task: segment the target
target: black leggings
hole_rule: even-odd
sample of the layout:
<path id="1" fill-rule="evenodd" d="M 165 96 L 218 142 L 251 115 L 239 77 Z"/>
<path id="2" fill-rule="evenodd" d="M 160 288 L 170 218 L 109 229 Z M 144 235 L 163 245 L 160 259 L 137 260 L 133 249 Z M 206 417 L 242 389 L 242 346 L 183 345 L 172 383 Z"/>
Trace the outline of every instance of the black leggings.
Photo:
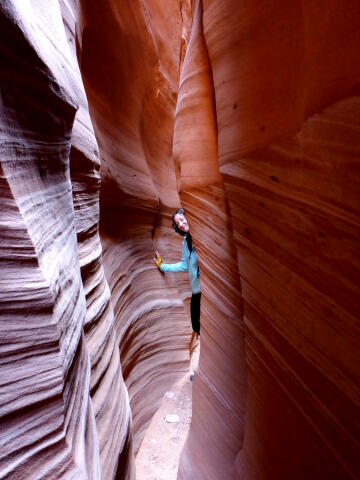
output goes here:
<path id="1" fill-rule="evenodd" d="M 199 334 L 200 336 L 200 309 L 201 291 L 200 293 L 192 294 L 190 307 L 191 315 L 191 319 L 193 331 Z"/>

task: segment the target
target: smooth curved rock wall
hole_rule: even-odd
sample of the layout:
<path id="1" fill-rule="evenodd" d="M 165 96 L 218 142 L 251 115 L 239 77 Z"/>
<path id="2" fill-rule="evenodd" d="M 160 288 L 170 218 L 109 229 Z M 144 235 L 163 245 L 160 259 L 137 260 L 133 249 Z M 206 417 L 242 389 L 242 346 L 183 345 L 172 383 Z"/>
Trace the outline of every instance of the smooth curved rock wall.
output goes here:
<path id="1" fill-rule="evenodd" d="M 172 209 L 179 205 L 171 156 L 174 112 L 181 52 L 181 33 L 187 33 L 176 1 L 160 10 L 144 8 L 140 2 L 131 6 L 104 3 L 99 11 L 105 18 L 104 30 L 99 29 L 97 4 L 63 1 L 41 2 L 33 6 L 14 1 L 3 2 L 1 10 L 2 38 L 2 170 L 4 203 L 3 238 L 9 238 L 9 229 L 14 231 L 15 254 L 5 241 L 4 279 L 15 278 L 25 260 L 21 255 L 16 266 L 17 250 L 28 250 L 31 271 L 22 270 L 18 288 L 30 281 L 29 286 L 15 307 L 2 311 L 4 329 L 9 321 L 15 332 L 4 337 L 2 355 L 4 367 L 3 417 L 1 475 L 23 478 L 101 478 L 133 478 L 133 431 L 136 449 L 144 430 L 164 392 L 186 367 L 189 359 L 190 323 L 187 315 L 189 291 L 186 275 L 164 277 L 157 272 L 152 260 L 154 249 L 163 247 L 168 261 L 177 259 L 179 245 L 166 220 Z M 91 122 L 78 63 L 92 103 L 92 115 L 101 149 L 104 192 L 102 199 L 103 257 L 98 229 L 99 215 L 100 157 Z M 111 25 L 123 41 L 123 52 L 131 50 L 132 56 L 118 56 L 108 38 Z M 104 82 L 123 80 L 126 97 L 119 96 L 120 86 L 113 93 Z M 10 293 L 17 288 L 3 285 L 2 303 L 11 305 Z M 31 429 L 37 428 L 39 437 L 29 441 L 29 434 L 18 435 L 26 426 Z M 164 38 L 161 28 L 176 7 L 176 14 Z M 108 127 L 118 136 L 111 152 Z M 96 94 L 104 93 L 101 109 L 92 93 L 92 86 Z M 96 76 L 100 67 L 107 67 L 112 76 Z M 139 48 L 133 41 L 136 28 L 143 45 Z M 12 223 L 5 220 L 13 210 L 19 213 Z M 16 386 L 7 379 L 15 368 Z M 131 396 L 123 382 L 120 358 Z M 38 465 L 46 447 L 48 460 Z M 107 270 L 112 296 L 104 274 L 103 264 Z M 140 78 L 146 64 L 149 78 Z M 144 47 L 142 66 L 137 61 Z M 170 40 L 176 47 L 173 52 L 168 49 Z M 131 96 L 127 112 L 122 108 Z M 151 131 L 156 121 L 157 137 Z M 139 10 L 142 14 L 142 24 L 138 24 Z M 24 321 L 29 331 L 20 327 Z M 39 306 L 34 300 L 38 291 Z"/>
<path id="2" fill-rule="evenodd" d="M 236 251 L 233 239 L 231 222 L 223 183 L 219 168 L 217 152 L 217 128 L 211 67 L 203 33 L 201 1 L 193 4 L 193 20 L 190 38 L 181 73 L 174 136 L 174 158 L 177 166 L 178 186 L 181 192 L 181 201 L 187 212 L 198 253 L 201 272 L 202 306 L 201 315 L 201 356 L 193 387 L 193 416 L 189 436 L 182 456 L 179 473 L 179 478 L 234 478 L 234 459 L 242 444 L 246 387 L 246 367 L 244 351 L 244 331 L 240 282 L 236 261 Z"/>
<path id="3" fill-rule="evenodd" d="M 67 45 L 58 2 L 42 2 L 35 8 L 26 4 L 26 16 L 20 2 L 6 2 L 1 3 L 1 110 L 2 234 L 1 383 L 1 478 L 60 478 L 99 477 L 98 438 L 89 390 L 90 378 L 90 361 L 83 333 L 85 317 L 85 298 L 80 272 L 69 166 L 72 128 L 77 107 L 76 71 L 71 66 L 71 52 L 54 48 L 54 44 Z"/>
<path id="4" fill-rule="evenodd" d="M 182 44 L 181 35 L 186 36 L 189 8 L 182 14 L 178 2 L 149 3 L 108 1 L 101 4 L 92 1 L 83 3 L 83 13 L 78 31 L 78 54 L 95 130 L 101 153 L 101 173 L 102 179 L 100 232 L 104 251 L 103 258 L 105 270 L 111 291 L 111 299 L 115 314 L 116 341 L 119 346 L 124 376 L 129 391 L 134 430 L 134 449 L 137 450 L 143 434 L 165 391 L 188 366 L 191 329 L 187 313 L 190 291 L 186 274 L 178 276 L 163 276 L 154 266 L 153 257 L 155 249 L 160 249 L 165 261 L 179 261 L 182 240 L 173 232 L 169 223 L 170 213 L 181 204 L 177 193 L 172 154 L 174 122 Z M 99 16 L 103 17 L 103 23 L 99 24 Z"/>
<path id="5" fill-rule="evenodd" d="M 78 95 L 80 106 L 75 119 L 72 135 L 72 145 L 70 155 L 70 167 L 81 273 L 87 303 L 84 332 L 91 363 L 90 393 L 97 427 L 102 478 L 133 478 L 135 474 L 132 462 L 132 422 L 128 394 L 123 379 L 118 346 L 115 330 L 115 318 L 110 297 L 110 290 L 106 280 L 103 266 L 102 251 L 98 229 L 99 216 L 100 164 L 100 156 L 89 114 L 87 101 L 80 76 L 82 91 Z M 62 2 L 61 7 L 63 20 L 74 63 L 76 66 L 78 53 L 76 30 L 81 11 L 77 2 Z"/>
<path id="6" fill-rule="evenodd" d="M 76 4 L 52 2 L 39 2 L 34 6 L 18 2 L 1 2 L 1 81 L 2 103 L 1 113 L 2 213 L 2 304 L 1 314 L 2 338 L 1 352 L 2 406 L 0 478 L 111 478 L 134 477 L 131 450 L 131 418 L 127 392 L 122 379 L 118 346 L 115 342 L 113 311 L 110 302 L 110 292 L 104 277 L 98 232 L 100 172 L 99 152 L 88 112 L 88 107 L 76 58 L 74 33 Z"/>
<path id="7" fill-rule="evenodd" d="M 357 1 L 248 3 L 229 0 L 146 2 L 60 0 L 30 2 L 4 0 L 0 6 L 1 66 L 0 234 L 1 238 L 0 349 L 0 479 L 135 478 L 133 455 L 164 391 L 187 368 L 191 328 L 188 316 L 190 292 L 187 275 L 162 275 L 151 260 L 156 247 L 170 263 L 179 260 L 181 240 L 172 230 L 168 216 L 180 203 L 185 207 L 199 255 L 202 285 L 201 358 L 193 386 L 193 420 L 179 467 L 179 479 L 356 479 L 359 466 L 359 199 L 360 67 L 357 58 L 360 45 L 360 8 Z"/>
<path id="8" fill-rule="evenodd" d="M 356 59 L 359 42 L 359 6 L 357 2 L 336 3 L 282 2 L 275 4 L 209 1 L 204 0 L 202 17 L 205 46 L 201 47 L 201 24 L 193 23 L 192 38 L 185 58 L 175 128 L 175 138 L 184 138 L 190 125 L 201 133 L 205 122 L 199 122 L 199 110 L 210 112 L 209 103 L 201 106 L 192 98 L 185 101 L 194 106 L 190 114 L 181 95 L 189 71 L 199 73 L 190 77 L 198 92 L 206 83 L 199 72 L 199 61 L 208 55 L 215 100 L 219 168 L 224 184 L 197 188 L 202 178 L 190 182 L 187 166 L 192 162 L 199 165 L 204 155 L 215 166 L 208 142 L 201 142 L 183 158 L 179 155 L 178 181 L 182 201 L 190 213 L 191 224 L 199 249 L 204 294 L 202 328 L 202 347 L 198 376 L 193 393 L 194 416 L 180 465 L 179 478 L 239 478 L 243 479 L 304 478 L 356 478 L 358 473 L 359 361 L 358 303 L 359 299 L 359 266 L 357 253 L 359 242 L 359 190 L 357 157 L 359 149 L 359 65 Z M 239 273 L 244 312 L 242 325 L 240 313 L 238 334 L 226 335 L 232 325 L 224 314 L 231 289 L 221 287 L 229 268 L 227 248 L 236 248 Z M 230 227 L 228 244 L 219 213 L 222 200 Z M 239 364 L 230 369 L 226 358 L 239 356 Z M 204 391 L 207 399 L 218 396 L 222 407 L 215 408 L 216 400 L 205 402 Z M 222 350 L 223 364 L 213 359 L 217 350 Z M 225 415 L 232 401 L 233 418 L 230 422 Z M 212 138 L 209 114 L 207 118 L 207 138 Z M 232 389 L 228 388 L 235 377 L 239 384 Z M 242 353 L 244 338 L 246 366 Z"/>

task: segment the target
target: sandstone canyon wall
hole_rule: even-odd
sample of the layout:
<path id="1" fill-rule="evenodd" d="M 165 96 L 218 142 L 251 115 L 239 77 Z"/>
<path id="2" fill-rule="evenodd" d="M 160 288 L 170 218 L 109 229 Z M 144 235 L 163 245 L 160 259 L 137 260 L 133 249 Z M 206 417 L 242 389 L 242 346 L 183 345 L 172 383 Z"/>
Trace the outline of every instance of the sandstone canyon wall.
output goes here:
<path id="1" fill-rule="evenodd" d="M 0 479 L 134 479 L 133 457 L 164 390 L 187 368 L 191 330 L 188 317 L 189 289 L 187 275 L 162 275 L 151 261 L 155 247 L 169 263 L 179 258 L 180 240 L 171 230 L 169 214 L 181 204 L 185 207 L 198 252 L 202 285 L 201 358 L 193 386 L 193 419 L 179 467 L 180 480 L 259 479 L 356 479 L 360 470 L 359 450 L 359 243 L 360 63 L 360 4 L 355 0 L 248 2 L 229 0 L 158 1 L 90 0 L 3 0 L 0 7 L 1 62 L 0 161 L 1 308 L 0 381 Z"/>

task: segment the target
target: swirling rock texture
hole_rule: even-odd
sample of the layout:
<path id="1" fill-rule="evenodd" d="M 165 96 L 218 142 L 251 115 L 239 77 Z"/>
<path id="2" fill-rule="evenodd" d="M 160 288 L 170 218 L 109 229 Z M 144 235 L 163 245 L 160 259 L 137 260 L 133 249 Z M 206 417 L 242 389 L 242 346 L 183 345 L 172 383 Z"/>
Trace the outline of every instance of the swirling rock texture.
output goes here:
<path id="1" fill-rule="evenodd" d="M 127 393 L 121 375 L 119 350 L 115 342 L 114 317 L 110 302 L 110 291 L 104 279 L 98 230 L 99 154 L 89 115 L 86 98 L 75 54 L 73 5 L 60 4 L 56 1 L 31 3 L 4 1 L 1 5 L 1 94 L 2 231 L 1 360 L 1 445 L 0 478 L 95 478 L 121 476 L 134 477 L 131 459 L 131 418 Z"/>
<path id="2" fill-rule="evenodd" d="M 141 3 L 116 9 L 112 3 L 97 6 L 87 2 L 86 9 L 76 1 L 26 3 L 18 1 L 1 3 L 1 125 L 2 145 L 1 168 L 3 261 L 1 326 L 3 331 L 1 351 L 2 411 L 0 477 L 8 478 L 134 478 L 133 450 L 137 448 L 144 430 L 164 392 L 187 367 L 191 331 L 184 307 L 190 294 L 186 275 L 163 278 L 154 267 L 152 260 L 154 245 L 166 247 L 169 262 L 177 257 L 176 237 L 164 220 L 179 203 L 171 157 L 173 124 L 181 48 L 181 13 L 175 1 L 168 10 L 146 11 Z M 78 64 L 81 68 L 93 111 L 92 116 L 101 149 L 103 183 L 102 214 L 103 257 L 99 234 L 100 155 L 89 114 L 88 105 Z M 159 27 L 150 39 L 150 12 L 153 22 L 164 23 L 176 5 L 177 14 L 164 39 Z M 120 47 L 126 52 L 132 50 L 129 56 L 118 55 L 110 41 L 111 27 L 117 32 Z M 122 78 L 127 97 L 117 89 L 115 98 L 109 84 Z M 174 30 L 177 47 L 173 52 L 166 48 Z M 100 29 L 91 27 L 98 25 L 99 14 L 106 20 Z M 158 137 L 149 134 L 156 121 Z M 140 79 L 146 64 L 149 78 Z M 107 270 L 112 296 L 104 274 L 104 264 Z M 144 62 L 135 72 L 141 53 Z M 132 96 L 127 112 L 121 109 Z M 136 29 L 141 46 L 136 46 Z M 120 137 L 111 142 L 111 134 Z"/>
<path id="3" fill-rule="evenodd" d="M 58 2 L 39 2 L 36 9 L 20 3 L 1 2 L 1 186 L 1 267 L 1 445 L 0 478 L 58 478 L 66 475 L 70 478 L 99 476 L 98 438 L 89 391 L 90 381 L 90 363 L 83 332 L 85 317 L 85 298 L 80 272 L 69 169 L 69 156 L 73 123 L 77 107 L 76 71 L 71 66 L 70 51 L 53 48 L 55 43 L 67 45 Z"/>
<path id="4" fill-rule="evenodd" d="M 189 358 L 190 324 L 184 309 L 190 295 L 187 275 L 165 277 L 154 268 L 153 253 L 157 247 L 168 261 L 178 261 L 180 244 L 168 220 L 171 211 L 180 205 L 172 157 L 172 145 L 181 51 L 181 34 L 183 26 L 178 2 L 108 2 L 86 1 L 78 30 L 78 55 L 96 134 L 101 152 L 101 171 L 102 181 L 100 230 L 103 248 L 103 261 L 111 292 L 111 299 L 115 314 L 115 336 L 120 349 L 122 370 L 129 392 L 134 431 L 134 449 L 137 450 L 145 428 L 155 412 L 164 392 L 186 368 Z"/>
<path id="5" fill-rule="evenodd" d="M 199 248 L 204 294 L 201 353 L 199 375 L 193 391 L 193 420 L 180 466 L 179 478 L 239 478 L 244 479 L 357 478 L 359 470 L 359 259 L 356 253 L 359 245 L 359 188 L 358 165 L 360 68 L 355 59 L 360 40 L 360 10 L 358 2 L 319 2 L 265 2 L 205 1 L 195 4 L 191 36 L 182 71 L 174 136 L 180 146 L 185 144 L 188 131 L 192 128 L 191 136 L 200 140 L 193 148 L 174 150 L 174 158 L 181 165 L 180 180 L 181 198 L 190 213 L 192 228 Z M 205 160 L 214 165 L 217 160 L 223 182 L 208 183 L 208 169 L 192 178 L 188 165 Z M 235 309 L 234 293 L 236 269 L 240 277 L 243 319 Z M 207 110 L 214 94 L 216 126 Z M 237 266 L 234 261 L 233 248 L 237 250 Z M 239 324 L 236 336 L 234 313 Z"/>
<path id="6" fill-rule="evenodd" d="M 186 274 L 164 276 L 153 266 L 152 253 L 157 247 L 169 263 L 179 258 L 180 240 L 171 230 L 169 215 L 180 203 L 186 208 L 200 262 L 202 287 L 201 358 L 193 386 L 193 420 L 179 467 L 179 479 L 356 479 L 360 470 L 359 427 L 359 197 L 360 103 L 360 4 L 355 0 L 248 2 L 229 0 L 114 1 L 76 0 L 2 0 L 0 8 L 1 63 L 0 162 L 1 309 L 0 380 L 0 479 L 134 479 L 133 457 L 164 390 L 187 368 L 191 328 L 187 314 L 190 292 Z"/>

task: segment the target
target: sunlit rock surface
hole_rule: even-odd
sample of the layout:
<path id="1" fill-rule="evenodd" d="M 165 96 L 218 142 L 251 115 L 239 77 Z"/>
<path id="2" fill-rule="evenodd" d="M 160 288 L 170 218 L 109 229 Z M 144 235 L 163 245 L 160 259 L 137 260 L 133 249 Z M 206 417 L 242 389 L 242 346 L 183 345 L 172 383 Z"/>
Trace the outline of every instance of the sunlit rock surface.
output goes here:
<path id="1" fill-rule="evenodd" d="M 207 141 L 195 143 L 183 158 L 175 149 L 174 154 L 181 166 L 178 176 L 182 201 L 189 212 L 194 235 L 199 246 L 204 298 L 200 365 L 193 392 L 194 417 L 180 466 L 180 478 L 237 478 L 246 479 L 357 478 L 359 470 L 359 289 L 359 167 L 358 158 L 360 143 L 360 67 L 356 60 L 360 39 L 360 7 L 358 2 L 322 2 L 316 5 L 310 2 L 253 3 L 204 0 L 203 4 L 202 29 L 199 20 L 194 22 L 180 82 L 175 137 L 184 143 L 189 128 L 191 137 L 200 138 L 205 128 Z M 211 143 L 216 136 L 218 144 L 218 163 L 223 182 L 201 184 L 202 175 L 190 178 L 187 167 L 205 157 L 214 166 Z M 235 307 L 230 269 L 238 270 L 244 316 L 238 315 L 238 335 L 234 334 L 232 320 L 237 312 L 228 308 L 228 300 Z M 201 94 L 208 87 L 209 99 L 214 91 L 217 129 L 212 127 L 211 115 L 201 116 L 210 107 Z M 189 82 L 195 84 L 193 97 L 182 102 L 182 91 Z M 213 91 L 206 79 L 206 53 L 209 59 Z M 206 49 L 200 38 L 204 33 Z M 238 385 L 230 388 L 235 377 Z M 241 352 L 245 339 L 245 356 Z M 209 177 L 210 168 L 202 173 Z M 232 252 L 237 250 L 237 263 Z"/>
<path id="2" fill-rule="evenodd" d="M 111 302 L 114 309 L 116 342 L 119 346 L 123 372 L 129 391 L 134 430 L 134 448 L 136 452 L 145 429 L 156 409 L 164 392 L 186 368 L 189 360 L 190 322 L 187 316 L 188 299 L 191 294 L 186 274 L 165 276 L 157 271 L 153 259 L 155 249 L 159 249 L 166 261 L 178 261 L 181 253 L 181 238 L 172 231 L 169 217 L 174 209 L 180 206 L 172 157 L 174 118 L 177 96 L 181 48 L 181 33 L 184 28 L 179 2 L 109 2 L 101 5 L 96 0 L 85 4 L 78 40 L 78 54 L 93 121 L 101 152 L 101 174 L 102 178 L 100 231 L 103 248 L 103 261 L 111 292 Z M 99 15 L 105 20 L 99 24 Z"/>
<path id="3" fill-rule="evenodd" d="M 318 2 L 240 2 L 233 0 L 153 1 L 3 0 L 0 7 L 1 60 L 0 65 L 0 197 L 1 274 L 0 279 L 0 479 L 135 479 L 133 457 L 163 393 L 188 365 L 191 327 L 188 316 L 190 291 L 187 274 L 162 275 L 153 264 L 153 250 L 158 249 L 167 263 L 179 260 L 182 239 L 172 231 L 169 218 L 174 207 L 185 206 L 199 257 L 202 284 L 201 359 L 193 384 L 193 420 L 178 470 L 180 480 L 356 479 L 360 470 L 359 431 L 359 242 L 360 62 L 360 4 L 354 0 Z"/>
<path id="4" fill-rule="evenodd" d="M 86 301 L 80 271 L 69 163 L 72 134 L 74 139 L 74 147 L 83 150 L 76 137 L 87 135 L 86 150 L 96 145 L 85 116 L 80 115 L 73 130 L 74 119 L 79 103 L 85 100 L 79 73 L 68 48 L 58 2 L 38 2 L 36 9 L 29 4 L 3 1 L 1 5 L 1 81 L 1 109 L 0 124 L 1 146 L 1 311 L 1 378 L 0 477 L 9 479 L 42 478 L 97 478 L 100 474 L 98 436 L 92 401 L 90 394 L 90 360 L 83 329 L 86 317 Z"/>
<path id="5" fill-rule="evenodd" d="M 148 49 L 142 56 L 148 67 L 148 78 L 144 78 L 133 92 L 135 77 L 141 78 L 142 67 L 126 78 L 121 72 L 131 70 L 125 58 L 109 79 L 103 72 L 98 78 L 116 83 L 120 77 L 134 101 L 126 114 L 118 103 L 123 97 L 106 97 L 112 91 L 102 83 L 93 83 L 100 68 L 100 56 L 118 56 L 109 43 L 109 23 L 98 29 L 98 10 L 88 2 L 84 10 L 78 1 L 39 2 L 35 5 L 7 1 L 1 4 L 1 79 L 2 107 L 1 111 L 2 247 L 1 324 L 2 328 L 1 361 L 1 478 L 134 478 L 133 453 L 164 392 L 187 366 L 191 328 L 187 314 L 190 291 L 186 275 L 165 277 L 159 274 L 152 261 L 154 248 L 164 248 L 164 255 L 170 262 L 178 259 L 179 240 L 167 221 L 170 211 L 179 205 L 171 152 L 183 26 L 178 4 L 152 12 L 153 26 L 140 4 L 124 13 L 123 19 L 114 16 L 113 5 L 102 5 L 100 12 L 106 15 L 121 39 L 123 22 L 127 25 L 129 38 L 123 49 L 135 48 L 129 63 L 136 67 L 140 50 L 132 41 L 132 31 L 142 15 L 137 35 Z M 104 258 L 99 235 L 100 152 L 91 122 L 79 64 L 93 107 L 93 118 L 101 150 L 104 187 L 102 225 Z M 175 8 L 177 14 L 163 39 L 160 26 Z M 91 89 L 104 94 L 105 112 L 98 108 Z M 119 136 L 109 154 L 108 126 Z M 157 127 L 158 138 L 149 133 L 154 121 Z M 132 127 L 133 143 L 124 141 Z M 168 41 L 178 45 L 174 52 L 168 50 Z M 113 100 L 115 116 L 108 116 Z M 148 34 L 153 27 L 155 37 L 149 41 Z M 107 271 L 111 292 L 104 274 L 103 265 Z M 158 156 L 163 159 L 156 171 Z M 129 391 L 122 380 L 125 375 Z M 92 20 L 96 28 L 93 38 Z M 97 51 L 91 41 L 100 46 Z"/>

